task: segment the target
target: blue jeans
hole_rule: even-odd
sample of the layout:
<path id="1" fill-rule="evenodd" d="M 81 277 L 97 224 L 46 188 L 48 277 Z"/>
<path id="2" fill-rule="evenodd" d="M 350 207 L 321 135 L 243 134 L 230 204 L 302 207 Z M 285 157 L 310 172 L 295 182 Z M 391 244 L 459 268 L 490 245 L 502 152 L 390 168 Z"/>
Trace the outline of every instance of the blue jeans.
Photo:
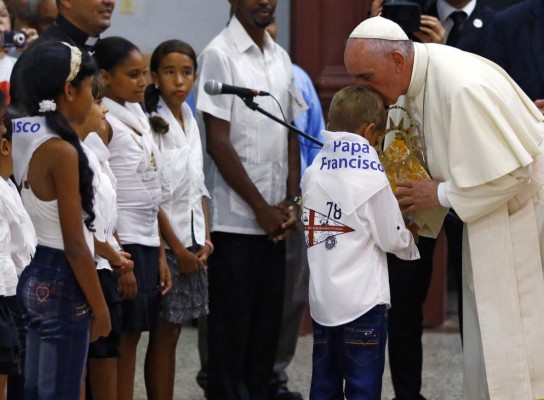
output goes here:
<path id="1" fill-rule="evenodd" d="M 314 343 L 313 352 L 313 365 L 310 395 L 310 400 L 344 400 L 344 395 L 347 400 L 380 400 L 385 359 L 385 349 L 387 337 L 387 313 L 385 305 L 378 305 L 357 319 L 344 325 L 329 327 L 322 326 L 314 321 L 313 326 Z"/>
<path id="2" fill-rule="evenodd" d="M 82 291 L 75 278 L 64 251 L 39 245 L 31 263 L 22 273 L 17 289 L 17 296 L 22 308 L 24 320 L 28 329 L 26 342 L 27 348 L 25 364 L 25 400 L 71 400 L 78 399 L 88 350 L 91 316 L 90 308 Z"/>

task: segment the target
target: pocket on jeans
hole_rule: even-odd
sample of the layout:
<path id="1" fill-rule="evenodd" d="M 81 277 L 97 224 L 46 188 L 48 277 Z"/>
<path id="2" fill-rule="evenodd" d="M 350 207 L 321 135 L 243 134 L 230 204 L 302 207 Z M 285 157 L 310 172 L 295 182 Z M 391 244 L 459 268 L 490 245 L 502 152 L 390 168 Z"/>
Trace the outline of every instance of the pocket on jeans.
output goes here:
<path id="1" fill-rule="evenodd" d="M 47 279 L 43 276 L 28 276 L 25 281 L 19 293 L 21 297 L 20 301 L 24 308 L 24 312 L 30 317 L 46 318 L 58 315 L 61 307 L 63 292 L 65 289 L 65 280 L 61 278 L 51 279 Z"/>
<path id="2" fill-rule="evenodd" d="M 313 364 L 315 365 L 326 357 L 327 353 L 327 329 L 314 323 L 313 326 L 313 340 L 314 338 L 313 347 L 313 352 L 312 356 Z"/>
<path id="3" fill-rule="evenodd" d="M 363 316 L 348 324 L 344 328 L 344 340 L 346 356 L 359 366 L 363 367 L 378 359 L 380 350 L 380 341 L 382 337 L 380 316 L 367 317 Z"/>

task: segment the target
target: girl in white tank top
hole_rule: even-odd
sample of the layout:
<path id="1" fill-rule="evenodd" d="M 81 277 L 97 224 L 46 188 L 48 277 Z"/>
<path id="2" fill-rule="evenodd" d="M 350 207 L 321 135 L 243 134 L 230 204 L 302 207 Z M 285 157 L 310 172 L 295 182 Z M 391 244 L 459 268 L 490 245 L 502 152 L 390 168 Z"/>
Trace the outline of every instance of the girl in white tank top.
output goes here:
<path id="1" fill-rule="evenodd" d="M 88 343 L 108 334 L 110 330 L 109 315 L 98 280 L 92 254 L 92 233 L 94 220 L 92 174 L 78 138 L 71 124 L 84 121 L 93 99 L 91 89 L 96 67 L 89 55 L 76 48 L 60 42 L 52 42 L 34 46 L 30 57 L 26 57 L 21 66 L 25 80 L 17 90 L 21 95 L 15 109 L 24 111 L 28 117 L 14 119 L 12 124 L 13 140 L 14 174 L 18 185 L 23 187 L 23 201 L 35 225 L 38 238 L 38 246 L 34 258 L 22 274 L 17 289 L 17 295 L 27 322 L 27 347 L 25 371 L 25 399 L 75 399 L 79 396 L 87 352 Z"/>

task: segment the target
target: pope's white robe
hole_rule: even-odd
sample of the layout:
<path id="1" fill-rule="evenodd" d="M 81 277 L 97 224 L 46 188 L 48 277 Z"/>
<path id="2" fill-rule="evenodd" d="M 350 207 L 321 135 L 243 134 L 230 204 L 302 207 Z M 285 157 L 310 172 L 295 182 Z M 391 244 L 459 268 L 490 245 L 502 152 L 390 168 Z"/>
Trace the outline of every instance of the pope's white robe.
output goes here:
<path id="1" fill-rule="evenodd" d="M 466 224 L 464 255 L 464 363 L 464 399 L 523 400 L 544 398 L 544 282 L 542 268 L 542 241 L 544 229 L 544 195 L 541 191 L 544 168 L 540 155 L 544 130 L 543 116 L 530 100 L 502 69 L 487 60 L 448 46 L 414 43 L 416 54 L 411 84 L 406 94 L 406 106 L 419 122 L 424 133 L 428 167 L 432 178 L 445 182 L 445 192 L 454 209 Z"/>

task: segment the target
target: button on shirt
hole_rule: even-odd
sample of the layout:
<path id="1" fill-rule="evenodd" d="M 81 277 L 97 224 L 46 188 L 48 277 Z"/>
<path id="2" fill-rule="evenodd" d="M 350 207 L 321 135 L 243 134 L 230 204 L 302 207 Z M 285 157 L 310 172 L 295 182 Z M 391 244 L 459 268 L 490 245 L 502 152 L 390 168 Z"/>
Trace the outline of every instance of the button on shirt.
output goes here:
<path id="1" fill-rule="evenodd" d="M 204 82 L 212 79 L 222 83 L 244 87 L 255 88 L 269 92 L 279 101 L 288 121 L 292 121 L 296 115 L 305 110 L 306 106 L 294 83 L 291 61 L 287 53 L 266 34 L 263 51 L 255 44 L 237 19 L 233 17 L 228 25 L 204 50 L 199 58 L 199 80 L 197 84 L 197 110 L 230 122 L 230 140 L 250 178 L 266 201 L 270 204 L 277 204 L 285 198 L 288 169 L 287 146 L 287 129 L 263 115 L 248 108 L 242 100 L 232 95 L 210 96 L 203 91 Z M 205 156 L 206 185 L 210 191 L 212 199 L 210 212 L 211 230 L 248 234 L 266 234 L 259 225 L 251 208 L 225 181 L 210 157 Z M 271 97 L 258 97 L 254 100 L 265 110 L 281 118 L 280 108 Z"/>

